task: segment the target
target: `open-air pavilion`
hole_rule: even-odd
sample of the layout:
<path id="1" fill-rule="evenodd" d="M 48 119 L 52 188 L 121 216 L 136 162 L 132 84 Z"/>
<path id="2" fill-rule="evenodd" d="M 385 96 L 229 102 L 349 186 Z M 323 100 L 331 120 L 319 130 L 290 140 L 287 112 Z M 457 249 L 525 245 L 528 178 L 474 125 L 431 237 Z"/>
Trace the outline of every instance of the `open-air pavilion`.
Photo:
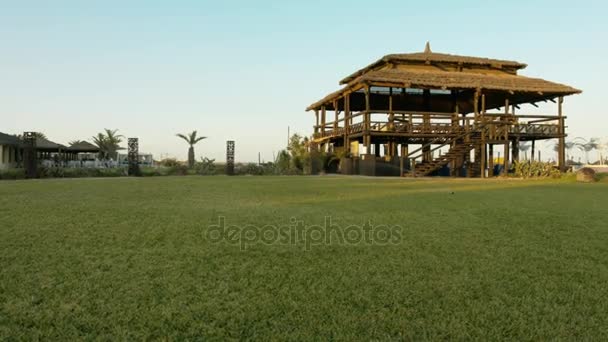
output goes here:
<path id="1" fill-rule="evenodd" d="M 428 43 L 425 52 L 388 55 L 342 80 L 342 88 L 309 106 L 306 110 L 315 112 L 316 120 L 312 142 L 322 151 L 331 151 L 341 157 L 340 168 L 342 173 L 353 174 L 378 175 L 384 169 L 395 175 L 431 175 L 448 166 L 450 175 L 486 176 L 494 174 L 493 151 L 498 145 L 502 148 L 504 169 L 508 169 L 511 160 L 519 160 L 519 142 L 531 141 L 533 153 L 537 140 L 558 139 L 558 164 L 562 171 L 566 165 L 565 156 L 566 118 L 563 108 L 564 97 L 582 92 L 570 86 L 518 74 L 528 65 L 514 61 L 454 55 L 432 52 Z M 535 106 L 544 102 L 556 104 L 555 114 L 531 115 L 519 112 L 523 104 Z M 442 154 L 435 153 L 443 149 L 448 151 Z"/>

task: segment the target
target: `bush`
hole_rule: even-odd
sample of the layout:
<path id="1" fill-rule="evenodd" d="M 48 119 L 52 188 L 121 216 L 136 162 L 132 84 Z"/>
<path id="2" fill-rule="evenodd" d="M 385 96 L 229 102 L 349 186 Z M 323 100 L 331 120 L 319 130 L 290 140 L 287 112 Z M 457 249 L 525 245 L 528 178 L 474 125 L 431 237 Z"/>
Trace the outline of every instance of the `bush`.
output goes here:
<path id="1" fill-rule="evenodd" d="M 235 175 L 271 175 L 282 174 L 284 173 L 279 173 L 274 163 L 267 163 L 261 164 L 253 163 L 239 164 L 235 165 Z"/>
<path id="2" fill-rule="evenodd" d="M 174 158 L 168 158 L 164 159 L 157 163 L 161 166 L 171 168 L 176 167 L 183 166 L 184 164 Z"/>
<path id="3" fill-rule="evenodd" d="M 3 180 L 11 180 L 24 179 L 25 177 L 25 170 L 23 169 L 7 169 L 5 170 L 0 170 L 0 179 Z"/>
<path id="4" fill-rule="evenodd" d="M 549 177 L 558 178 L 561 176 L 561 172 L 552 165 L 554 164 L 536 161 L 514 161 L 515 177 L 528 178 L 542 178 Z"/>
<path id="5" fill-rule="evenodd" d="M 196 174 L 203 175 L 215 175 L 217 171 L 217 170 L 214 159 L 204 158 L 200 159 L 202 161 L 195 164 L 195 170 Z"/>
<path id="6" fill-rule="evenodd" d="M 127 176 L 127 168 L 72 168 L 50 167 L 38 166 L 38 177 L 43 179 L 48 178 L 73 178 L 96 177 L 116 177 Z M 18 169 L 18 172 L 25 178 L 25 169 Z"/>
<path id="7" fill-rule="evenodd" d="M 160 169 L 152 167 L 142 167 L 140 170 L 142 178 L 143 177 L 162 176 L 163 176 L 163 174 Z"/>
<path id="8" fill-rule="evenodd" d="M 176 176 L 184 176 L 189 174 L 189 169 L 187 165 L 180 164 L 168 168 L 166 171 L 167 173 L 166 172 L 167 175 Z"/>

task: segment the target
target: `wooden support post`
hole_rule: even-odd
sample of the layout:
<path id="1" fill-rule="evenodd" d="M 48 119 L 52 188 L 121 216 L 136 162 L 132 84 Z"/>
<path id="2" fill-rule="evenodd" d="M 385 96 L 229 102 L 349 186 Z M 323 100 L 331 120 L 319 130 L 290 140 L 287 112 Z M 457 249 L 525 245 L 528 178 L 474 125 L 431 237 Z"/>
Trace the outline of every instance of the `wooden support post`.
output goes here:
<path id="1" fill-rule="evenodd" d="M 324 106 L 322 106 L 321 111 L 321 130 L 320 130 L 323 136 L 326 130 L 326 107 Z"/>
<path id="2" fill-rule="evenodd" d="M 481 133 L 480 155 L 480 166 L 481 178 L 486 178 L 486 172 L 485 174 L 487 157 L 486 145 L 485 132 L 483 129 Z"/>
<path id="3" fill-rule="evenodd" d="M 407 141 L 406 142 L 401 144 L 401 158 L 403 159 L 404 165 L 404 169 L 409 169 L 410 167 L 409 158 L 408 160 L 409 150 L 409 145 Z"/>
<path id="4" fill-rule="evenodd" d="M 479 89 L 475 91 L 474 96 L 473 103 L 474 111 L 474 115 L 475 121 L 477 121 L 479 116 L 479 103 L 480 91 Z"/>
<path id="5" fill-rule="evenodd" d="M 531 161 L 534 161 L 535 159 L 535 140 L 532 140 L 531 147 Z"/>
<path id="6" fill-rule="evenodd" d="M 493 177 L 494 175 L 494 148 L 493 150 L 494 145 L 490 143 L 489 145 L 488 164 L 489 171 L 488 172 L 489 177 Z"/>
<path id="7" fill-rule="evenodd" d="M 389 88 L 389 124 L 388 126 L 390 131 L 393 131 L 394 129 L 394 120 L 393 101 L 393 92 L 392 88 L 393 87 Z"/>
<path id="8" fill-rule="evenodd" d="M 344 95 L 344 130 L 344 150 L 348 157 L 350 154 L 350 149 L 349 132 L 351 116 L 350 113 L 350 93 L 348 93 Z"/>
<path id="9" fill-rule="evenodd" d="M 508 125 L 509 105 L 509 101 L 508 97 L 505 101 L 505 120 L 508 121 L 504 123 L 505 127 L 504 138 L 504 144 L 503 167 L 503 175 L 508 175 L 509 167 L 509 153 L 510 155 L 509 146 Z"/>
<path id="10" fill-rule="evenodd" d="M 318 134 L 319 128 L 319 110 L 315 110 L 315 115 L 316 121 L 315 125 L 314 130 L 315 135 Z"/>
<path id="11" fill-rule="evenodd" d="M 477 123 L 481 123 L 481 131 L 480 133 L 481 137 L 481 141 L 480 145 L 481 153 L 480 165 L 481 178 L 486 178 L 487 154 L 486 133 L 486 129 L 483 125 L 485 120 L 486 108 L 486 98 L 485 94 L 481 93 L 481 111 Z"/>
<path id="12" fill-rule="evenodd" d="M 416 174 L 415 170 L 416 166 L 416 162 L 415 158 L 411 158 L 410 164 L 411 166 L 410 172 L 411 171 L 413 177 L 416 177 Z"/>
<path id="13" fill-rule="evenodd" d="M 334 104 L 334 110 L 335 116 L 333 126 L 333 133 L 334 135 L 337 134 L 338 125 L 339 121 L 339 109 L 338 107 L 339 103 L 336 99 L 333 104 Z"/>
<path id="14" fill-rule="evenodd" d="M 520 142 L 518 138 L 514 140 L 512 144 L 512 159 L 514 162 L 517 161 L 519 162 L 520 160 L 519 146 Z"/>
<path id="15" fill-rule="evenodd" d="M 423 107 L 425 112 L 423 114 L 423 126 L 424 132 L 430 132 L 430 122 L 431 100 L 431 94 L 430 89 L 423 89 Z M 431 146 L 429 145 L 422 148 L 424 149 L 422 151 L 423 162 L 429 162 L 431 159 Z M 430 140 L 424 140 L 422 145 L 426 145 Z"/>
<path id="16" fill-rule="evenodd" d="M 563 98 L 564 97 L 560 96 L 557 101 L 558 105 L 559 127 L 559 133 L 558 154 L 558 158 L 559 158 L 558 162 L 559 168 L 561 172 L 566 172 L 565 147 L 565 124 L 563 114 Z"/>
<path id="17" fill-rule="evenodd" d="M 370 134 L 371 126 L 371 117 L 370 94 L 370 87 L 366 86 L 364 89 L 365 95 L 365 103 L 364 126 L 364 130 L 363 143 L 366 148 L 366 154 L 371 154 L 371 132 Z"/>

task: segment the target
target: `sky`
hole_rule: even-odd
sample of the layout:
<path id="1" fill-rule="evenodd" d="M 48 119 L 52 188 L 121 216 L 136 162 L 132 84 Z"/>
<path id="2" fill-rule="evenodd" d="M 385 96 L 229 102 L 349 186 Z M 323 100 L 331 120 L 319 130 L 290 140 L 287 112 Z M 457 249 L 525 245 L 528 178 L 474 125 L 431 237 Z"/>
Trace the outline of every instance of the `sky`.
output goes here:
<path id="1" fill-rule="evenodd" d="M 196 146 L 197 155 L 224 161 L 226 140 L 236 140 L 236 161 L 257 161 L 259 152 L 266 162 L 286 144 L 288 126 L 293 134 L 311 135 L 315 114 L 304 111 L 307 106 L 339 88 L 339 80 L 387 54 L 422 51 L 427 40 L 435 52 L 515 60 L 529 64 L 522 74 L 567 84 L 583 90 L 583 94 L 567 97 L 564 106 L 570 137 L 591 137 L 608 138 L 607 100 L 602 91 L 608 71 L 608 22 L 605 18 L 608 6 L 605 1 L 402 1 L 319 1 L 229 0 L 219 1 L 91 0 L 87 1 L 47 0 L 0 0 L 0 132 L 15 134 L 27 131 L 42 131 L 51 140 L 64 144 L 72 140 L 87 140 L 105 128 L 116 129 L 126 137 L 140 137 L 140 152 L 153 153 L 156 159 L 168 157 L 186 159 L 187 145 L 174 135 L 195 130 L 208 138 Z M 556 104 L 540 107 L 522 107 L 521 113 L 557 114 Z"/>

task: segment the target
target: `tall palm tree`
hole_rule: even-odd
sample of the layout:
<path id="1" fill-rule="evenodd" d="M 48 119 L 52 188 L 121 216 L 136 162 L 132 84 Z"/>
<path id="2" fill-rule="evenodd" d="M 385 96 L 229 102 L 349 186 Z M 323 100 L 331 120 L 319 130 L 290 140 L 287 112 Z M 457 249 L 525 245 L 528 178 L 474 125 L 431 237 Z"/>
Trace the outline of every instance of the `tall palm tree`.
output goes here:
<path id="1" fill-rule="evenodd" d="M 102 133 L 98 133 L 97 135 L 92 137 L 93 142 L 99 149 L 99 159 L 103 160 L 108 158 L 107 157 L 106 138 L 106 136 Z"/>
<path id="2" fill-rule="evenodd" d="M 188 134 L 176 134 L 177 137 L 181 138 L 186 141 L 189 145 L 188 156 L 188 164 L 190 168 L 193 168 L 195 163 L 195 158 L 194 145 L 203 140 L 207 138 L 208 137 L 197 137 L 197 132 L 196 130 Z"/>
<path id="3" fill-rule="evenodd" d="M 110 157 L 116 160 L 118 159 L 118 151 L 120 148 L 119 144 L 123 141 L 124 136 L 122 135 L 117 134 L 118 130 L 116 129 L 112 130 L 108 129 L 105 129 L 106 135 L 106 141 Z"/>
<path id="4" fill-rule="evenodd" d="M 99 147 L 100 151 L 100 159 L 110 159 L 108 158 L 118 159 L 117 152 L 120 148 L 119 144 L 121 143 L 124 136 L 117 134 L 118 130 L 104 129 L 105 133 L 103 132 L 99 133 L 95 136 L 92 137 L 94 143 Z"/>

